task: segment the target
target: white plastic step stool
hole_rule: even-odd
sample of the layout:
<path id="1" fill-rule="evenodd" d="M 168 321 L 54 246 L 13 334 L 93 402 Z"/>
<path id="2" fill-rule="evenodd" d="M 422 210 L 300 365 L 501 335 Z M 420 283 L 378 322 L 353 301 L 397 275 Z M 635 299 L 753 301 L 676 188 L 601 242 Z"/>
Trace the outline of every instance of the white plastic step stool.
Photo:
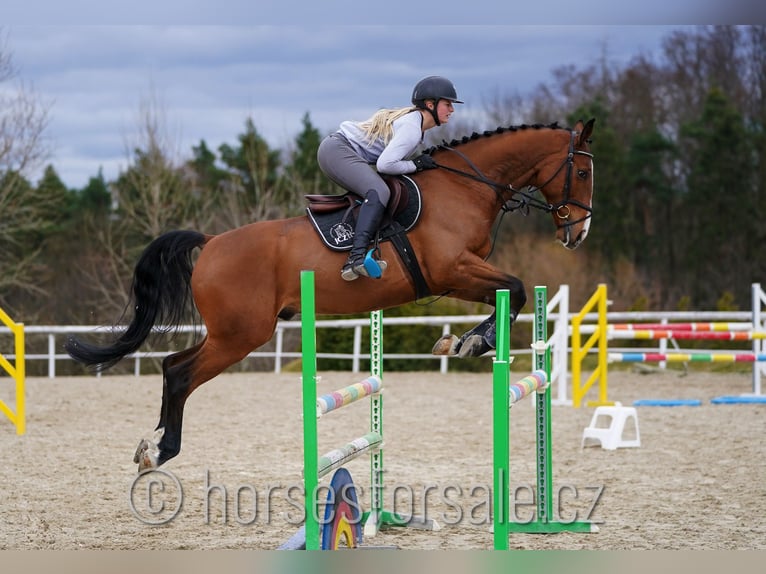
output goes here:
<path id="1" fill-rule="evenodd" d="M 624 407 L 617 401 L 614 406 L 600 406 L 596 408 L 589 426 L 584 429 L 583 434 L 581 448 L 591 445 L 596 441 L 600 442 L 603 449 L 612 450 L 623 447 L 640 447 L 640 438 L 637 414 L 635 407 Z M 626 423 L 632 419 L 634 425 L 635 433 L 635 438 L 623 439 Z M 602 417 L 609 418 L 608 426 L 598 425 Z"/>

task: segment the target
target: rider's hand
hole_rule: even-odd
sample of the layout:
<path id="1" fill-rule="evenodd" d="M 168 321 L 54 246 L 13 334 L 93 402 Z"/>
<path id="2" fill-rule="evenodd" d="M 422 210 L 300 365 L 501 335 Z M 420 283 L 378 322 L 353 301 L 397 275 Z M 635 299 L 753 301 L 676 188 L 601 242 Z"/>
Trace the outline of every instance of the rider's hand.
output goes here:
<path id="1" fill-rule="evenodd" d="M 431 155 L 427 154 L 423 154 L 413 159 L 417 172 L 429 169 L 433 169 L 438 167 Z"/>

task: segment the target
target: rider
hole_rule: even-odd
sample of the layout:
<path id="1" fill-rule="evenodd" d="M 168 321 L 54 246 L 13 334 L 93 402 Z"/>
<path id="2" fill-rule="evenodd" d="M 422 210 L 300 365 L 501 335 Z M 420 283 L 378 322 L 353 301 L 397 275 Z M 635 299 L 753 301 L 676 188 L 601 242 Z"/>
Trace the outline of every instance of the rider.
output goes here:
<path id="1" fill-rule="evenodd" d="M 364 122 L 343 121 L 338 130 L 321 141 L 317 155 L 319 166 L 330 179 L 364 199 L 358 215 L 351 252 L 341 271 L 341 277 L 348 282 L 362 276 L 371 276 L 365 265 L 365 254 L 377 230 L 390 197 L 389 188 L 379 174 L 407 174 L 437 167 L 430 155 L 422 154 L 412 160 L 406 159 L 423 141 L 425 131 L 448 122 L 449 118 L 454 111 L 453 103 L 464 103 L 457 99 L 457 93 L 451 81 L 441 76 L 429 76 L 419 81 L 414 88 L 411 99 L 412 106 L 395 109 L 381 109 Z M 386 269 L 385 261 L 373 262 L 373 277 Z"/>

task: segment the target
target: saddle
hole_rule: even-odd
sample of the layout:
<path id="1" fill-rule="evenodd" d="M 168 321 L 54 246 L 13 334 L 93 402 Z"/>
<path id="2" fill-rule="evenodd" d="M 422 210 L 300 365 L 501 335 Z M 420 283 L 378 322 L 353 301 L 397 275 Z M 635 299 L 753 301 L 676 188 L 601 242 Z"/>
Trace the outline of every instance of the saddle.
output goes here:
<path id="1" fill-rule="evenodd" d="M 349 192 L 343 194 L 333 195 L 305 195 L 308 202 L 307 215 L 327 247 L 336 251 L 351 250 L 357 214 L 363 200 L 353 193 Z M 391 192 L 384 217 L 378 233 L 380 241 L 390 240 L 393 235 L 408 231 L 415 225 L 421 213 L 421 197 L 419 189 L 413 180 L 406 176 L 383 176 Z"/>
<path id="2" fill-rule="evenodd" d="M 382 176 L 392 193 L 375 241 L 390 241 L 409 273 L 418 299 L 428 296 L 430 292 L 406 233 L 415 226 L 420 216 L 422 204 L 421 192 L 414 181 L 405 175 L 397 176 L 388 176 Z M 362 201 L 356 194 L 349 192 L 338 195 L 305 195 L 309 203 L 306 210 L 309 219 L 325 245 L 334 251 L 346 251 L 352 248 L 356 217 Z"/>
<path id="3" fill-rule="evenodd" d="M 311 213 L 318 214 L 328 213 L 352 207 L 358 202 L 358 195 L 348 192 L 344 194 L 332 195 L 304 195 L 309 203 L 308 209 Z M 395 215 L 406 207 L 409 199 L 409 188 L 407 184 L 404 180 L 394 176 L 385 175 L 381 176 L 388 186 L 391 193 L 387 209 L 390 214 Z M 413 181 L 407 178 L 407 181 L 418 191 L 416 186 Z"/>

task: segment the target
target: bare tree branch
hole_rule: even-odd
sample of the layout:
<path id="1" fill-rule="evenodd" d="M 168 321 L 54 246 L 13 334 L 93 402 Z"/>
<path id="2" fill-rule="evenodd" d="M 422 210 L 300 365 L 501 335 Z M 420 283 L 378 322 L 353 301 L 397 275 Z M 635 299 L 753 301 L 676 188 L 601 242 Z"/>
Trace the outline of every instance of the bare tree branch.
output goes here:
<path id="1" fill-rule="evenodd" d="M 50 212 L 49 198 L 45 197 L 26 180 L 32 171 L 38 169 L 50 155 L 43 137 L 49 121 L 49 105 L 44 104 L 34 92 L 20 81 L 7 48 L 6 36 L 0 28 L 0 215 L 0 264 L 4 277 L 0 279 L 0 287 L 10 287 L 23 292 L 39 293 L 41 289 L 36 280 L 36 265 L 40 252 L 39 247 L 26 241 L 30 234 L 44 227 Z"/>

